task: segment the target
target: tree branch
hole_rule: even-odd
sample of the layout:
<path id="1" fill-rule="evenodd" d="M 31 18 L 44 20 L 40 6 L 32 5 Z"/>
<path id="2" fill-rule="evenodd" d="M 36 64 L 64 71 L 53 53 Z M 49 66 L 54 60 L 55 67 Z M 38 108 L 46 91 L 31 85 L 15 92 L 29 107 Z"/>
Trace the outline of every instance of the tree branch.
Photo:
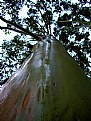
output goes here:
<path id="1" fill-rule="evenodd" d="M 89 22 L 84 21 L 86 22 L 78 21 L 72 21 L 66 20 L 68 21 L 59 21 L 57 22 L 64 23 L 69 22 L 70 23 L 71 22 L 76 23 L 77 22 L 83 24 L 87 24 L 87 25 L 91 24 L 90 20 Z"/>
<path id="2" fill-rule="evenodd" d="M 1 31 L 3 29 L 7 29 L 13 31 L 24 34 L 28 34 L 22 31 L 11 28 L 6 27 L 2 27 L 0 26 Z"/>
<path id="3" fill-rule="evenodd" d="M 41 40 L 41 38 L 35 34 L 31 32 L 17 24 L 12 22 L 12 21 L 7 20 L 1 16 L 0 15 L 0 19 L 5 22 L 16 27 L 17 28 L 21 30 L 25 33 L 26 33 L 34 38 L 38 40 Z"/>
<path id="4" fill-rule="evenodd" d="M 41 11 L 38 6 L 38 9 L 43 20 L 45 25 L 46 30 L 47 28 L 47 32 L 49 35 L 48 25 L 46 23 L 45 19 L 44 19 Z"/>
<path id="5" fill-rule="evenodd" d="M 40 10 L 39 6 L 36 6 L 36 3 L 35 5 L 38 9 L 42 18 L 45 25 L 46 30 L 47 28 L 47 32 L 49 35 L 49 31 L 48 26 L 44 18 L 43 17 L 41 10 Z"/>
<path id="6" fill-rule="evenodd" d="M 85 23 L 91 23 L 89 20 L 89 22 L 85 21 L 86 22 L 78 21 L 71 21 L 68 20 L 64 21 L 57 21 L 60 22 L 74 22 Z"/>
<path id="7" fill-rule="evenodd" d="M 50 21 L 49 19 L 49 23 L 48 26 L 44 18 L 43 19 L 43 15 L 42 14 L 42 18 L 44 21 L 49 35 L 50 33 L 51 35 L 51 30 Z M 47 11 L 47 7 L 45 5 L 43 1 L 42 3 L 44 7 L 45 11 Z"/>
<path id="8" fill-rule="evenodd" d="M 43 17 L 41 10 L 39 8 L 40 7 L 35 5 L 37 4 L 32 1 L 29 1 L 34 4 L 37 9 L 38 7 L 38 9 L 42 18 L 45 25 L 45 27 L 44 31 L 49 34 L 49 33 L 48 24 L 47 26 L 46 22 Z M 47 32 L 45 30 L 46 28 Z M 42 27 L 44 28 L 43 25 Z M 38 22 L 38 24 L 39 24 L 39 23 Z"/>

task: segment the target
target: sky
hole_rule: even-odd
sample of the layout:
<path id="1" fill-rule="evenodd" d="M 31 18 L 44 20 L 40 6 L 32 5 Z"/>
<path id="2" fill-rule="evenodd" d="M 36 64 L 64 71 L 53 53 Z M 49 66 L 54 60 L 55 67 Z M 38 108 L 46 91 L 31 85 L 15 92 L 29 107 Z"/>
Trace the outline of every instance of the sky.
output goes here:
<path id="1" fill-rule="evenodd" d="M 7 35 L 2 31 L 4 30 L 0 30 L 0 45 L 1 47 L 2 43 L 2 42 L 5 38 L 5 40 L 9 40 L 13 39 L 14 36 L 18 34 L 17 33 L 12 31 L 11 32 L 10 36 L 8 33 Z M 20 18 L 26 17 L 27 15 L 28 8 L 25 6 L 23 8 L 19 13 Z M 0 26 L 6 26 L 6 23 L 0 20 Z M 78 2 L 78 0 L 68 0 L 74 3 Z M 36 3 L 37 0 L 30 0 Z M 0 53 L 2 51 L 1 48 L 0 46 L 0 48 Z M 2 1 L 3 0 L 1 0 L 1 1 Z M 24 15 L 24 16 L 23 17 L 23 15 Z"/>
<path id="2" fill-rule="evenodd" d="M 0 47 L 2 44 L 2 42 L 5 38 L 5 40 L 9 40 L 13 39 L 14 36 L 18 34 L 17 33 L 13 31 L 12 30 L 10 36 L 8 33 L 7 35 L 2 31 L 4 30 L 0 30 Z M 23 8 L 19 13 L 20 18 L 22 18 L 28 15 L 27 14 L 28 9 L 25 5 Z M 6 23 L 1 20 L 0 21 L 0 26 L 6 26 Z M 67 0 L 70 1 L 73 3 L 75 3 L 79 1 L 77 0 Z M 36 3 L 38 1 L 36 0 L 30 0 Z M 0 0 L 2 1 L 4 0 Z M 1 51 L 1 47 L 0 49 Z M 8 16 L 7 15 L 7 17 L 8 17 Z"/>
<path id="3" fill-rule="evenodd" d="M 3 39 L 10 40 L 14 37 L 12 36 L 14 36 L 18 33 L 12 31 L 10 35 L 9 34 L 5 35 L 6 34 L 2 31 L 4 30 L 0 30 L 0 47 L 2 44 Z M 21 19 L 23 16 L 21 15 L 27 16 L 27 12 L 26 12 L 28 9 L 25 5 L 22 10 L 21 12 L 20 10 L 20 15 Z M 6 26 L 6 23 L 1 20 L 0 21 L 0 26 Z M 77 0 L 68 0 L 73 2 L 74 2 L 74 3 L 79 1 Z M 37 0 L 30 0 L 36 3 Z M 0 0 L 2 1 L 4 0 Z"/>
<path id="4" fill-rule="evenodd" d="M 12 31 L 10 35 L 8 33 L 7 35 L 2 31 L 4 30 L 0 30 L 0 47 L 2 44 L 3 39 L 9 40 L 13 38 L 13 35 L 14 37 L 17 33 Z M 24 6 L 22 11 L 20 11 L 20 17 L 24 17 L 22 16 L 21 15 L 27 16 L 27 12 L 26 11 L 28 10 L 26 6 Z M 0 26 L 4 26 L 5 28 L 6 24 L 6 23 L 1 20 L 0 21 Z M 30 0 L 36 3 L 37 0 Z M 1 0 L 1 1 L 2 1 L 3 0 Z"/>

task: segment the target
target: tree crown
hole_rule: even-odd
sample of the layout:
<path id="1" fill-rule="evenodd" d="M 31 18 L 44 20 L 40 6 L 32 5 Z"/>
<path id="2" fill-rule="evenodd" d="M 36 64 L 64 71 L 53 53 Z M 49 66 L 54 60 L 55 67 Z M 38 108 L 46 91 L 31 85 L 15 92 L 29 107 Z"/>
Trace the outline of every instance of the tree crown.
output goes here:
<path id="1" fill-rule="evenodd" d="M 69 1 L 55 0 L 39 0 L 35 3 L 30 0 L 21 0 L 23 1 L 15 0 L 4 0 L 1 2 L 1 10 L 0 19 L 8 24 L 6 25 L 8 26 L 0 26 L 0 29 L 4 30 L 7 34 L 11 31 L 16 31 L 14 32 L 21 33 L 16 36 L 9 42 L 4 40 L 2 46 L 3 52 L 4 50 L 5 55 L 1 61 L 0 64 L 2 70 L 2 74 L 4 72 L 6 77 L 3 80 L 3 74 L 2 77 L 3 82 L 7 76 L 7 71 L 10 71 L 11 74 L 13 70 L 11 68 L 15 66 L 17 67 L 31 52 L 32 45 L 30 44 L 30 40 L 27 40 L 27 36 L 29 35 L 34 38 L 31 39 L 34 40 L 40 41 L 44 37 L 48 35 L 52 36 L 61 41 L 61 42 L 65 48 L 75 59 L 78 62 L 82 69 L 84 69 L 86 73 L 89 77 L 91 77 L 91 73 L 90 66 L 89 58 L 91 58 L 91 42 L 90 38 L 91 26 L 91 22 L 90 18 L 91 12 L 89 5 L 90 7 L 90 2 L 86 0 L 81 0 L 77 3 L 73 3 Z M 25 5 L 28 9 L 26 17 L 20 18 L 19 13 L 19 12 Z M 9 67 L 9 69 L 4 70 L 4 67 Z M 15 61 L 16 59 L 16 63 L 14 65 L 13 61 Z M 6 16 L 7 14 L 8 18 L 7 20 Z M 23 40 L 26 38 L 26 41 Z M 8 63 L 5 62 L 8 60 Z"/>

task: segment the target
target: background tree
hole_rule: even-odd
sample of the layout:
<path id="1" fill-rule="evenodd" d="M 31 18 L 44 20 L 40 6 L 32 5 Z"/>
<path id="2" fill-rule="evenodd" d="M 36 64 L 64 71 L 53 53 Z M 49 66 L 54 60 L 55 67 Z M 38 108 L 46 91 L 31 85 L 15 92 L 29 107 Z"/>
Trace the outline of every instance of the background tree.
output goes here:
<path id="1" fill-rule="evenodd" d="M 54 0 L 45 0 L 47 1 L 41 0 L 37 0 L 37 4 L 29 0 L 21 0 L 23 1 L 15 0 L 12 1 L 4 0 L 0 3 L 1 10 L 0 19 L 8 24 L 4 27 L 0 25 L 0 29 L 4 30 L 7 34 L 11 31 L 16 31 L 14 32 L 21 33 L 16 36 L 9 42 L 6 40 L 3 41 L 2 48 L 4 53 L 2 59 L 0 63 L 1 69 L 1 77 L 2 81 L 0 83 L 3 84 L 15 70 L 14 68 L 15 68 L 19 67 L 19 63 L 20 65 L 26 57 L 31 53 L 31 49 L 32 47 L 30 43 L 30 40 L 27 40 L 28 35 L 32 36 L 34 39 L 31 40 L 36 40 L 38 41 L 47 36 L 48 35 L 53 36 L 61 42 L 67 51 L 67 52 L 71 54 L 85 72 L 89 78 L 90 77 L 91 77 L 90 63 L 91 53 L 91 42 L 90 38 L 91 26 L 91 22 L 90 17 L 91 13 L 90 6 L 90 2 L 86 0 L 84 1 L 79 1 L 79 3 L 73 3 L 69 1 Z M 19 16 L 19 11 L 25 6 L 27 6 L 28 10 L 27 15 L 27 17 L 21 18 Z M 7 14 L 8 18 L 7 20 L 6 16 Z"/>

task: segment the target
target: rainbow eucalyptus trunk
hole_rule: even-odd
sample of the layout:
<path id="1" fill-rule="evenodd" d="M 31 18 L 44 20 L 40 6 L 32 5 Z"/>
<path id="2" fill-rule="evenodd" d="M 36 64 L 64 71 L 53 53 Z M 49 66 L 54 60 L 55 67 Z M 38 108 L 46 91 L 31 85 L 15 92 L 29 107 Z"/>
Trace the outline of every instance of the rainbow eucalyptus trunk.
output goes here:
<path id="1" fill-rule="evenodd" d="M 29 57 L 18 71 L 12 76 L 10 80 L 8 80 L 6 84 L 0 87 L 0 121 L 91 121 L 91 83 L 88 79 L 84 73 L 72 57 L 70 57 L 59 42 L 55 40 L 54 40 L 50 42 L 50 40 L 40 41 L 36 46 L 36 48 L 34 54 L 32 54 L 32 57 Z"/>

